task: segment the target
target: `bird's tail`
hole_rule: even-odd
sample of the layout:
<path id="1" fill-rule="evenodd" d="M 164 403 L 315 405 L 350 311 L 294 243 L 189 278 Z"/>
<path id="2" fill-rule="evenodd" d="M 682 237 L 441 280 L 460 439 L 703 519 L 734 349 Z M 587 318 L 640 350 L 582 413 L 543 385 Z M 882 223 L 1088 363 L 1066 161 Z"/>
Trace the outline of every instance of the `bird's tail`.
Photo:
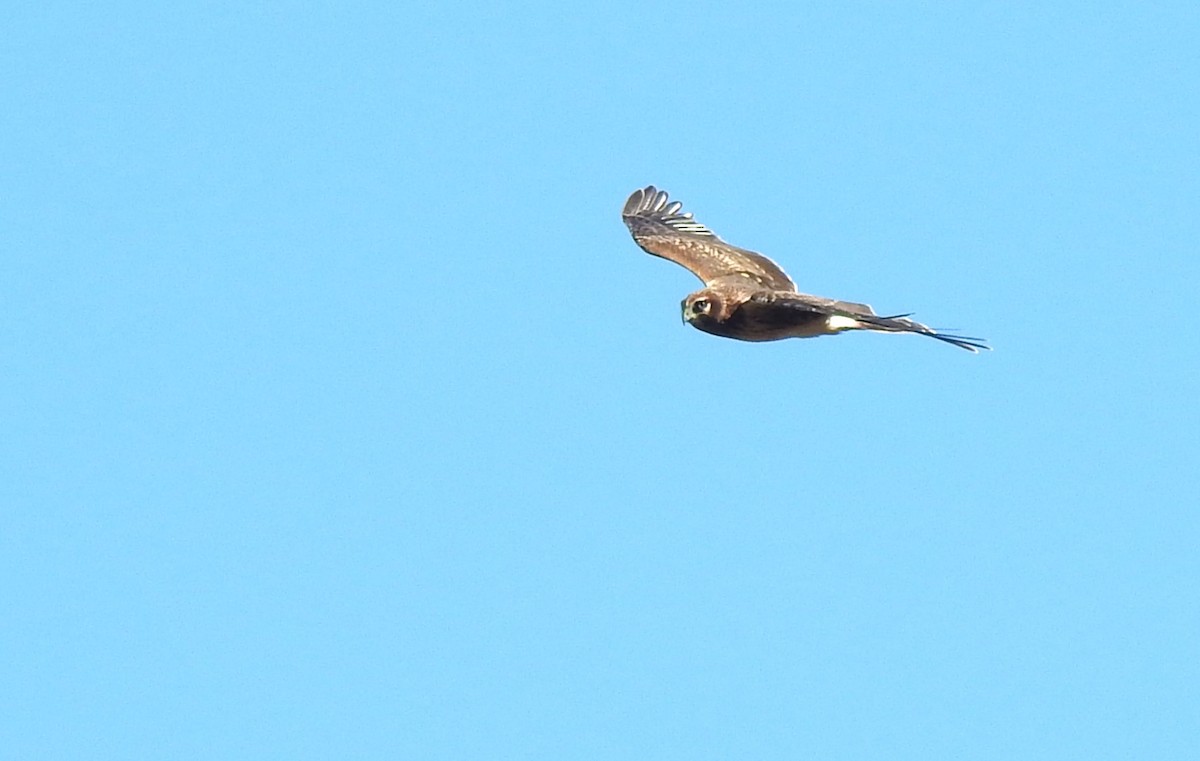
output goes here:
<path id="1" fill-rule="evenodd" d="M 975 353 L 981 350 L 991 350 L 985 339 L 947 334 L 911 320 L 908 314 L 889 316 L 865 315 L 855 315 L 855 319 L 862 325 L 862 329 L 886 332 L 912 333 L 927 336 Z"/>

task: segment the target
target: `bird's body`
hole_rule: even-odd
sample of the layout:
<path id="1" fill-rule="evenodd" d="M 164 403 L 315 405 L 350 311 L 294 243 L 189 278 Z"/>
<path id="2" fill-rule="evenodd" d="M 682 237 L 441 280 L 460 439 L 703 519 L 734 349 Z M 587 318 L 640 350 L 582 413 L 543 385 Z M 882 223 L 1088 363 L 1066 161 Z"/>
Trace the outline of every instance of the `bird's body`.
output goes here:
<path id="1" fill-rule="evenodd" d="M 623 208 L 622 217 L 637 244 L 651 254 L 676 262 L 698 276 L 706 286 L 682 300 L 683 318 L 695 328 L 714 335 L 746 341 L 767 341 L 835 334 L 849 330 L 914 333 L 929 336 L 973 352 L 988 348 L 982 339 L 942 334 L 905 316 L 880 317 L 866 304 L 835 300 L 799 293 L 790 278 L 777 264 L 759 253 L 731 246 L 681 210 L 680 202 L 668 203 L 668 194 L 651 186 L 634 191 Z"/>
<path id="2" fill-rule="evenodd" d="M 828 324 L 829 316 L 815 311 L 787 310 L 777 308 L 768 302 L 756 300 L 759 289 L 738 282 L 709 287 L 690 295 L 683 303 L 685 316 L 691 303 L 693 313 L 689 321 L 695 328 L 714 335 L 748 341 L 769 341 L 795 337 L 810 337 L 835 333 L 835 329 Z M 717 305 L 717 309 L 697 310 L 693 306 L 698 300 Z"/>

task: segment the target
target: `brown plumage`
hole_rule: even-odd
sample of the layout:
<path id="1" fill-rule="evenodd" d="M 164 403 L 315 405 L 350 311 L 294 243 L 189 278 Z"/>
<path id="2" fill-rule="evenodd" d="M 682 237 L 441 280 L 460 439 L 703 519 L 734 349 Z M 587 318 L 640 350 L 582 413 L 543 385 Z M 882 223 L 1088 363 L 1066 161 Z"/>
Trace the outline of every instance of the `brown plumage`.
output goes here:
<path id="1" fill-rule="evenodd" d="M 692 218 L 692 213 L 681 213 L 681 202 L 668 202 L 668 194 L 651 186 L 633 191 L 622 210 L 622 218 L 637 244 L 647 252 L 679 264 L 698 276 L 706 287 L 687 296 L 682 303 L 683 318 L 697 329 L 719 336 L 748 341 L 763 341 L 836 334 L 850 329 L 925 335 L 973 352 L 989 348 L 983 339 L 943 334 L 909 319 L 907 315 L 879 316 L 866 304 L 829 299 L 798 293 L 793 282 L 779 266 L 761 254 L 730 245 Z"/>

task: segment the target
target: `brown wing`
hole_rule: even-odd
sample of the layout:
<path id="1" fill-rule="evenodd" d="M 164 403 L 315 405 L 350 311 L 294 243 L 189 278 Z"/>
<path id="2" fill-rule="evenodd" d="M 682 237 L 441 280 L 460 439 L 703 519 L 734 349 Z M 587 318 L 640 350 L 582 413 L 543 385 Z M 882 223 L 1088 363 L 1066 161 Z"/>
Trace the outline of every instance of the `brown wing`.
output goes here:
<path id="1" fill-rule="evenodd" d="M 778 298 L 782 301 L 808 305 L 815 309 L 831 315 L 839 315 L 857 317 L 873 317 L 877 315 L 871 306 L 863 303 L 843 301 L 805 294 L 783 294 Z"/>
<path id="2" fill-rule="evenodd" d="M 928 336 L 975 353 L 981 350 L 991 350 L 984 339 L 972 337 L 946 334 L 910 319 L 909 315 L 879 316 L 867 305 L 795 293 L 778 293 L 760 292 L 753 295 L 744 307 L 752 304 L 759 308 L 793 311 L 802 314 L 816 313 L 831 316 L 835 315 L 853 318 L 865 329 L 888 332 L 911 333 Z"/>
<path id="3" fill-rule="evenodd" d="M 877 317 L 869 305 L 859 303 L 842 301 L 798 293 L 776 293 L 760 291 L 752 295 L 750 299 L 755 304 L 779 309 L 818 313 L 829 316 L 837 315 L 849 317 L 866 321 Z"/>
<path id="4" fill-rule="evenodd" d="M 678 201 L 668 203 L 668 194 L 651 185 L 631 193 L 622 211 L 622 218 L 637 244 L 647 252 L 674 262 L 688 269 L 708 285 L 719 278 L 734 275 L 749 277 L 764 287 L 782 291 L 795 291 L 795 285 L 779 266 L 761 254 L 729 245 L 693 218 L 691 213 L 681 213 L 682 204 Z"/>

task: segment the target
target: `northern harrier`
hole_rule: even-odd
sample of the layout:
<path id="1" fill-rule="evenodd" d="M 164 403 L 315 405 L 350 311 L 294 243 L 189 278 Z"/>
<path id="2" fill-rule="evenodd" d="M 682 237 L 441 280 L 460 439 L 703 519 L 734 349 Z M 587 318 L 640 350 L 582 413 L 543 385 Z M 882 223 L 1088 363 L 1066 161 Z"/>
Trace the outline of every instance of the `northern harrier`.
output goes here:
<path id="1" fill-rule="evenodd" d="M 623 207 L 622 217 L 636 243 L 647 252 L 680 264 L 702 280 L 705 287 L 687 296 L 682 303 L 683 319 L 699 330 L 719 336 L 748 341 L 764 341 L 830 335 L 850 330 L 865 330 L 896 333 L 912 333 L 928 336 L 973 352 L 989 348 L 983 339 L 944 334 L 909 319 L 908 315 L 878 316 L 869 305 L 801 294 L 783 270 L 766 256 L 728 244 L 692 218 L 692 213 L 681 213 L 681 202 L 668 202 L 668 194 L 651 186 L 633 191 Z"/>

